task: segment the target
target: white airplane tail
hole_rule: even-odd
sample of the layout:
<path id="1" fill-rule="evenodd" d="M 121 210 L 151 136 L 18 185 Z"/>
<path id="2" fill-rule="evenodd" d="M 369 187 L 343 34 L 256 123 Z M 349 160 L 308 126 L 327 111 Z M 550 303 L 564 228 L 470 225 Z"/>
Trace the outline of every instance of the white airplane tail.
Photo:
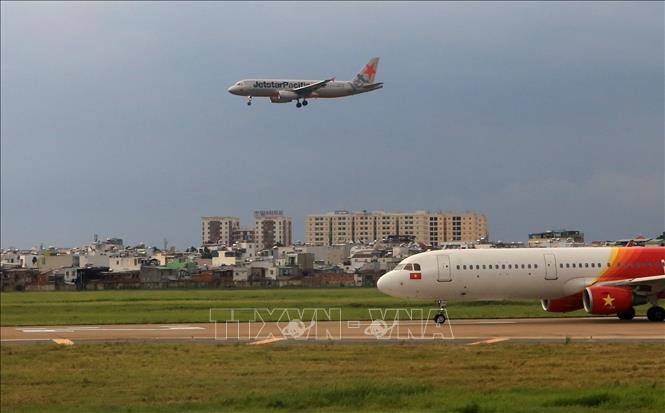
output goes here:
<path id="1" fill-rule="evenodd" d="M 374 57 L 362 68 L 360 72 L 356 74 L 352 82 L 355 86 L 361 87 L 373 84 L 375 76 L 378 66 L 379 57 Z"/>

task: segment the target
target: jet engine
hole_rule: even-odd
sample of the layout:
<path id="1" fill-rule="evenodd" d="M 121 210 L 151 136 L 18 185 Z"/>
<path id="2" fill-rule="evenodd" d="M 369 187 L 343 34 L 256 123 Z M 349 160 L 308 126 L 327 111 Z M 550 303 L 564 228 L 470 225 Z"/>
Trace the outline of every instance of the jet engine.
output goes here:
<path id="1" fill-rule="evenodd" d="M 550 312 L 568 312 L 578 310 L 583 308 L 583 304 L 582 293 L 576 294 L 564 297 L 543 299 L 541 300 L 541 304 L 544 310 Z"/>
<path id="2" fill-rule="evenodd" d="M 296 92 L 280 90 L 275 94 L 270 96 L 270 101 L 273 103 L 287 103 L 299 98 L 299 96 Z"/>
<path id="3" fill-rule="evenodd" d="M 635 305 L 643 304 L 647 301 L 645 297 L 634 295 L 630 288 L 606 286 L 607 287 L 600 286 L 596 287 L 589 287 L 584 290 L 583 295 L 583 304 L 586 311 L 591 314 L 614 314 L 624 312 L 631 309 Z"/>

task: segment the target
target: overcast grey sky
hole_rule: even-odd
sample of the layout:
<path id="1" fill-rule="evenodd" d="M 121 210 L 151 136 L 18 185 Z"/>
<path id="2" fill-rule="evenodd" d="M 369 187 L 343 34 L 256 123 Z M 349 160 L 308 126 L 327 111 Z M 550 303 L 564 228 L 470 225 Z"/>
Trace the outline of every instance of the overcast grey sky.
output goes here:
<path id="1" fill-rule="evenodd" d="M 562 228 L 583 230 L 588 240 L 657 235 L 665 227 L 664 128 L 664 3 L 632 3 L 398 3 L 227 3 L 131 2 L 1 3 L 1 246 L 74 245 L 91 241 L 93 234 L 161 246 L 163 237 L 179 247 L 199 245 L 201 215 L 236 215 L 244 225 L 253 225 L 252 210 L 281 208 L 294 220 L 294 239 L 304 239 L 304 215 L 338 209 L 404 211 L 421 209 L 483 212 L 487 215 L 491 239 L 525 240 L 529 232 Z M 302 109 L 257 98 L 251 107 L 225 90 L 238 79 L 262 77 L 318 79 L 350 79 L 372 56 L 381 56 L 376 80 L 385 82 L 385 89 L 356 97 L 315 101 Z"/>

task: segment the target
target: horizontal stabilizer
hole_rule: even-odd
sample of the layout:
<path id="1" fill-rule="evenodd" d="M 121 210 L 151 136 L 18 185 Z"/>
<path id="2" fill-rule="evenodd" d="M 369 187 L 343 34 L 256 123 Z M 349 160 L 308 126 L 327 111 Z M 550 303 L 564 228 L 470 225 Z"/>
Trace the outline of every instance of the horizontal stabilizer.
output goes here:
<path id="1" fill-rule="evenodd" d="M 379 83 L 375 83 L 362 86 L 364 90 L 365 89 L 374 90 L 379 89 L 383 87 L 383 82 L 377 82 Z"/>

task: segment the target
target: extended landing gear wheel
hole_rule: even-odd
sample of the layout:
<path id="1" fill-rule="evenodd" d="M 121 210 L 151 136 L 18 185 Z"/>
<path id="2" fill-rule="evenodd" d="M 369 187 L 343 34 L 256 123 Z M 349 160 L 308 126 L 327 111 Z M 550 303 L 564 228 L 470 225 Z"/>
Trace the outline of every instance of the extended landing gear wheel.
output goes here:
<path id="1" fill-rule="evenodd" d="M 302 106 L 303 105 L 299 102 L 297 102 L 296 105 L 297 108 L 301 108 Z"/>
<path id="2" fill-rule="evenodd" d="M 632 320 L 635 316 L 635 309 L 632 307 L 624 311 L 617 313 L 617 317 L 621 320 Z"/>
<path id="3" fill-rule="evenodd" d="M 433 318 L 433 320 L 437 325 L 441 325 L 446 322 L 446 307 L 447 305 L 445 301 L 441 300 L 437 300 L 437 303 L 439 307 L 439 311 L 437 313 Z"/>
<path id="4" fill-rule="evenodd" d="M 247 106 L 251 106 L 252 102 L 250 101 L 248 101 L 247 104 Z"/>
<path id="5" fill-rule="evenodd" d="M 250 96 L 248 96 L 247 101 L 247 106 L 251 106 L 252 102 L 252 97 Z"/>
<path id="6" fill-rule="evenodd" d="M 308 101 L 307 100 L 303 100 L 302 103 L 303 107 L 304 106 L 308 105 Z"/>
<path id="7" fill-rule="evenodd" d="M 665 310 L 663 307 L 657 306 L 653 306 L 647 310 L 647 317 L 650 321 L 661 322 L 665 320 Z"/>
<path id="8" fill-rule="evenodd" d="M 436 324 L 440 325 L 446 322 L 446 318 L 443 313 L 438 313 L 434 316 L 433 320 Z"/>

